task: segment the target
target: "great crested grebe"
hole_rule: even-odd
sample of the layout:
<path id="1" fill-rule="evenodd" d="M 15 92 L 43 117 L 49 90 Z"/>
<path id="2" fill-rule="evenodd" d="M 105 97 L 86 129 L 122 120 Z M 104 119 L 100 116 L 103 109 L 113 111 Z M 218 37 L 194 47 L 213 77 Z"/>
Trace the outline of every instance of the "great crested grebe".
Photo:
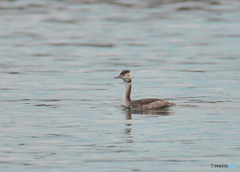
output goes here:
<path id="1" fill-rule="evenodd" d="M 131 92 L 132 82 L 129 70 L 123 70 L 120 74 L 119 76 L 115 77 L 115 79 L 119 78 L 123 79 L 123 80 L 125 84 L 125 91 L 122 100 L 122 105 L 123 105 L 129 108 L 138 109 L 154 110 L 163 108 L 175 105 L 174 103 L 165 101 L 160 99 L 150 98 L 137 100 L 135 101 L 131 101 L 131 96 L 130 98 Z"/>

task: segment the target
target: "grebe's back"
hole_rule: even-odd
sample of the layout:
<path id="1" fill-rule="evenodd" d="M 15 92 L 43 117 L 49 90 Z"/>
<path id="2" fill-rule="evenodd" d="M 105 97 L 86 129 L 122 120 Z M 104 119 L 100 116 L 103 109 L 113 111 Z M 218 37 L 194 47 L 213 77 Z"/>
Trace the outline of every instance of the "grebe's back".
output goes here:
<path id="1" fill-rule="evenodd" d="M 150 109 L 148 110 L 153 109 L 159 109 L 175 105 L 174 103 L 165 101 L 160 99 L 150 98 L 146 98 L 148 99 L 142 99 L 134 101 L 133 100 L 130 104 L 130 108 L 137 109 L 147 109 L 145 110 Z"/>

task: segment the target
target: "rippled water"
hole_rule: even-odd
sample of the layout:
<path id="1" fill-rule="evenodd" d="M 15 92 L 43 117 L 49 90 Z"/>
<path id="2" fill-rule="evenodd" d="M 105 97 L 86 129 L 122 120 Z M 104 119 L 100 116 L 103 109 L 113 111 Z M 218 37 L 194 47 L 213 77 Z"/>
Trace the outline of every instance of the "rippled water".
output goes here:
<path id="1" fill-rule="evenodd" d="M 240 94 L 239 90 L 240 80 L 240 12 L 240 1 L 235 0 L 227 1 L 221 0 L 203 1 L 184 0 L 140 1 L 106 1 L 48 0 L 44 1 L 24 0 L 14 1 L 0 1 L 0 94 L 1 129 L 0 146 L 0 171 L 143 171 L 212 171 L 210 164 L 239 164 L 240 156 L 239 126 L 240 122 Z M 121 80 L 113 80 L 123 69 L 129 69 L 133 78 L 132 99 L 153 97 L 175 102 L 177 106 L 158 111 L 130 111 L 120 107 L 124 86 Z"/>

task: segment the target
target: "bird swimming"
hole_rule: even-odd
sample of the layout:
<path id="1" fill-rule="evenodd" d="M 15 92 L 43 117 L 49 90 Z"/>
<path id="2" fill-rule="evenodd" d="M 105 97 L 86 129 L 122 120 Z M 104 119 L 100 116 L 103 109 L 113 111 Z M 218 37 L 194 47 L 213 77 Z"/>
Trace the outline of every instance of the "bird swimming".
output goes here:
<path id="1" fill-rule="evenodd" d="M 132 109 L 139 109 L 150 110 L 154 110 L 161 109 L 167 107 L 176 105 L 174 103 L 165 101 L 160 99 L 153 98 L 149 98 L 132 101 L 131 100 L 131 93 L 132 81 L 131 77 L 130 72 L 129 70 L 123 70 L 120 74 L 120 75 L 114 78 L 116 79 L 118 78 L 123 79 L 123 80 L 125 84 L 125 89 L 122 100 L 122 105 Z"/>

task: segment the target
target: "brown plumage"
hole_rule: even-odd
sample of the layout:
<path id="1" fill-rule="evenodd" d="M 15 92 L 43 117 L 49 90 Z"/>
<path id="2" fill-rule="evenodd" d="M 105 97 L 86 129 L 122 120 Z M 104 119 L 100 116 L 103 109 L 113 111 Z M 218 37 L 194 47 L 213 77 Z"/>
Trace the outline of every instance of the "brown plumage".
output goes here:
<path id="1" fill-rule="evenodd" d="M 123 96 L 122 103 L 125 106 L 134 109 L 143 109 L 148 110 L 159 109 L 175 105 L 174 103 L 165 101 L 160 99 L 152 98 L 144 99 L 133 101 L 131 101 L 131 96 L 130 98 L 131 93 L 132 79 L 131 81 L 130 71 L 128 70 L 123 70 L 120 74 L 119 76 L 115 77 L 116 78 L 120 78 L 124 80 L 125 86 L 125 92 Z"/>
<path id="2" fill-rule="evenodd" d="M 142 99 L 134 101 L 131 102 L 129 106 L 130 108 L 137 109 L 144 109 L 148 110 L 155 109 L 159 109 L 175 105 L 174 103 L 165 101 L 160 99 L 150 98 L 146 98 L 148 99 Z"/>

